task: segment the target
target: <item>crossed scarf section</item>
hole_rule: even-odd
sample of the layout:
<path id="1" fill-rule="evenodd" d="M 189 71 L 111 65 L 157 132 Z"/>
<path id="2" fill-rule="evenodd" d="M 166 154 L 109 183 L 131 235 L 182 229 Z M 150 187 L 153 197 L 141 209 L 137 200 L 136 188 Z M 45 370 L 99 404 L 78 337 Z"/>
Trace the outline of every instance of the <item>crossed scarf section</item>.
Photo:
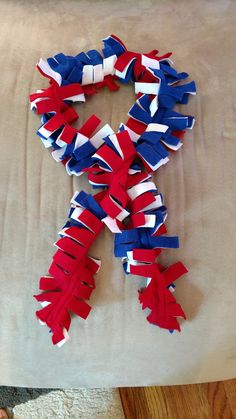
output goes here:
<path id="1" fill-rule="evenodd" d="M 100 265 L 100 261 L 88 255 L 90 247 L 105 224 L 115 233 L 115 256 L 122 258 L 125 273 L 142 276 L 148 279 L 147 287 L 139 290 L 139 300 L 143 309 L 149 309 L 150 313 L 147 318 L 149 322 L 171 331 L 180 329 L 178 317 L 186 318 L 184 312 L 173 296 L 174 286 L 174 281 L 188 270 L 179 262 L 166 270 L 155 261 L 162 248 L 178 248 L 178 238 L 166 236 L 166 227 L 164 223 L 167 215 L 166 208 L 163 204 L 163 200 L 155 185 L 150 179 L 151 175 L 139 165 L 135 164 L 136 151 L 128 132 L 124 130 L 108 137 L 105 144 L 93 155 L 94 165 L 87 170 L 89 182 L 94 186 L 103 187 L 102 191 L 93 196 L 82 191 L 76 192 L 72 199 L 67 222 L 59 233 L 60 239 L 54 244 L 58 249 L 55 254 L 47 276 L 40 278 L 39 287 L 43 292 L 35 297 L 44 307 L 36 312 L 38 319 L 49 327 L 52 333 L 52 342 L 60 346 L 68 340 L 72 313 L 86 320 L 91 308 L 88 301 L 95 286 L 94 274 L 98 272 Z"/>
<path id="2" fill-rule="evenodd" d="M 192 116 L 183 114 L 174 110 L 175 105 L 187 105 L 190 95 L 196 95 L 195 81 L 183 82 L 189 75 L 184 72 L 176 72 L 170 59 L 171 53 L 158 56 L 158 50 L 152 50 L 146 53 L 140 53 L 129 51 L 120 39 L 113 34 L 102 40 L 104 45 L 101 53 L 94 49 L 71 56 L 60 53 L 45 60 L 41 59 L 36 66 L 43 76 L 49 78 L 49 86 L 30 95 L 31 109 L 41 116 L 41 124 L 37 132 L 46 148 L 50 148 L 53 158 L 64 165 L 68 174 L 78 176 L 86 173 L 90 184 L 98 193 L 91 195 L 83 191 L 76 192 L 72 199 L 67 222 L 59 233 L 60 238 L 55 244 L 57 249 L 47 275 L 40 279 L 39 287 L 42 292 L 34 297 L 42 304 L 42 309 L 36 312 L 38 319 L 49 327 L 52 337 L 53 344 L 60 346 L 68 340 L 72 313 L 84 319 L 88 316 L 91 309 L 89 301 L 92 292 L 95 288 L 95 275 L 100 267 L 100 261 L 89 254 L 90 247 L 104 226 L 108 227 L 115 236 L 114 245 L 114 255 L 121 258 L 125 273 L 147 278 L 147 285 L 139 290 L 139 301 L 143 309 L 148 311 L 147 318 L 149 322 L 172 332 L 180 329 L 179 318 L 185 318 L 184 311 L 174 298 L 175 281 L 188 271 L 182 263 L 178 262 L 167 268 L 161 266 L 157 260 L 163 248 L 179 248 L 178 237 L 167 236 L 166 220 L 168 211 L 163 202 L 163 198 L 152 179 L 152 174 L 169 161 L 171 153 L 180 149 L 186 131 L 193 128 L 195 120 Z M 133 83 L 136 97 L 135 102 L 129 110 L 126 123 L 121 123 L 115 133 L 108 123 L 100 127 L 101 121 L 94 113 L 76 129 L 73 123 L 79 119 L 79 114 L 72 108 L 75 102 L 84 103 L 89 96 L 96 94 L 104 87 L 113 92 L 119 89 L 122 83 Z"/>

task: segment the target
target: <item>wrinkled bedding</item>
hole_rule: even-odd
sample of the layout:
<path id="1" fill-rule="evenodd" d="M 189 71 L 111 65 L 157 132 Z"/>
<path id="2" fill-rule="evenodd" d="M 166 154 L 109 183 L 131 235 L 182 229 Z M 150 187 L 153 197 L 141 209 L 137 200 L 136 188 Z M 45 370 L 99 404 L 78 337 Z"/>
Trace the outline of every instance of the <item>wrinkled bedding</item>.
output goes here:
<path id="1" fill-rule="evenodd" d="M 236 5 L 234 1 L 124 1 L 26 1 L 0 0 L 0 35 L 1 101 L 0 122 L 1 150 L 0 181 L 1 243 L 0 281 L 1 293 L 0 318 L 0 385 L 39 387 L 111 387 L 179 384 L 218 380 L 236 377 L 236 303 L 236 274 L 235 257 L 236 235 L 235 211 L 236 205 L 236 125 L 234 111 L 236 85 L 234 81 L 236 35 L 235 30 Z M 74 318 L 70 331 L 71 339 L 61 348 L 53 347 L 48 329 L 40 325 L 34 314 L 39 305 L 31 296 L 38 292 L 38 278 L 47 272 L 54 250 L 53 244 L 66 219 L 71 195 L 77 190 L 91 191 L 85 177 L 68 177 L 63 166 L 56 163 L 35 134 L 40 119 L 29 110 L 28 94 L 48 85 L 36 70 L 35 65 L 40 57 L 46 58 L 60 52 L 72 55 L 93 48 L 102 49 L 101 39 L 112 33 L 118 35 L 130 50 L 146 52 L 156 48 L 162 53 L 173 50 L 173 60 L 178 71 L 187 71 L 197 83 L 198 93 L 182 111 L 196 117 L 194 130 L 187 132 L 182 149 L 171 156 L 170 162 L 158 170 L 155 180 L 168 208 L 167 226 L 169 235 L 180 235 L 180 249 L 163 251 L 159 261 L 166 266 L 180 260 L 188 267 L 189 273 L 177 282 L 176 297 L 183 307 L 188 319 L 181 324 L 183 332 L 171 334 L 147 323 L 138 300 L 137 291 L 143 280 L 133 276 L 126 277 L 120 260 L 113 257 L 113 236 L 107 229 L 102 232 L 90 253 L 102 260 L 102 268 L 96 276 L 96 289 L 92 295 L 92 311 L 87 320 Z M 126 86 L 115 94 L 104 90 L 80 109 L 81 121 L 94 113 L 115 130 L 121 121 L 125 121 L 127 112 L 134 99 L 133 86 Z"/>

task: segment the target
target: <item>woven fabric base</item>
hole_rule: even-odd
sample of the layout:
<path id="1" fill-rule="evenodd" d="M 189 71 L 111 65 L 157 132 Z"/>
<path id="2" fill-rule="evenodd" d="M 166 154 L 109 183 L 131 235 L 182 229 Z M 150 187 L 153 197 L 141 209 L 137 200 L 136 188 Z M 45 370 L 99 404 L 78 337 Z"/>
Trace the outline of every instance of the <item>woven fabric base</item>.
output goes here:
<path id="1" fill-rule="evenodd" d="M 79 389 L 75 390 L 49 389 L 35 389 L 7 387 L 0 387 L 0 405 L 13 408 L 14 419 L 49 419 L 53 418 L 62 419 L 71 419 L 76 418 L 90 419 L 91 417 L 95 419 L 112 419 L 114 418 L 121 419 L 125 418 L 123 412 L 118 390 L 116 389 Z"/>

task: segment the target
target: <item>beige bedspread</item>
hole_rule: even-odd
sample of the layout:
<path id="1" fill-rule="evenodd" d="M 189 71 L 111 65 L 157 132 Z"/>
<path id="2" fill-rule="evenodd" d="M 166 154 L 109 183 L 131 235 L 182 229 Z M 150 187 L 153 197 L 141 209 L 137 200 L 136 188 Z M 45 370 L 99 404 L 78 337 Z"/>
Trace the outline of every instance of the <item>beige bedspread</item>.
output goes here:
<path id="1" fill-rule="evenodd" d="M 236 127 L 234 111 L 235 95 L 235 33 L 236 1 L 202 1 L 151 1 L 26 1 L 0 0 L 0 69 L 1 91 L 0 115 L 1 155 L 0 173 L 1 245 L 0 286 L 1 293 L 0 316 L 0 385 L 47 387 L 76 387 L 137 386 L 200 382 L 236 377 L 236 269 L 235 258 L 236 236 Z M 169 214 L 167 225 L 169 235 L 180 235 L 181 249 L 164 251 L 160 260 L 166 265 L 182 260 L 189 269 L 189 274 L 177 282 L 176 296 L 186 312 L 188 320 L 182 323 L 182 332 L 171 334 L 147 323 L 138 301 L 137 291 L 143 279 L 136 277 L 125 277 L 120 260 L 113 257 L 113 236 L 108 230 L 103 231 L 90 253 L 102 259 L 102 267 L 96 278 L 97 288 L 92 297 L 93 310 L 86 321 L 75 317 L 70 330 L 71 340 L 60 349 L 52 346 L 48 329 L 40 325 L 34 314 L 39 305 L 31 296 L 38 291 L 38 278 L 47 272 L 54 250 L 53 243 L 65 220 L 73 191 L 83 189 L 90 191 L 85 178 L 69 177 L 62 166 L 54 161 L 35 133 L 40 119 L 29 110 L 28 94 L 48 84 L 38 73 L 34 67 L 40 57 L 46 58 L 58 52 L 74 55 L 92 48 L 102 49 L 101 39 L 112 33 L 120 37 L 130 50 L 147 52 L 156 47 L 162 53 L 173 50 L 173 60 L 179 71 L 187 71 L 197 83 L 198 93 L 182 111 L 196 116 L 196 124 L 192 132 L 188 132 L 183 147 L 154 178 L 165 199 Z M 113 94 L 104 90 L 81 107 L 81 121 L 94 112 L 116 130 L 121 121 L 125 122 L 127 112 L 134 99 L 133 87 L 129 86 Z"/>

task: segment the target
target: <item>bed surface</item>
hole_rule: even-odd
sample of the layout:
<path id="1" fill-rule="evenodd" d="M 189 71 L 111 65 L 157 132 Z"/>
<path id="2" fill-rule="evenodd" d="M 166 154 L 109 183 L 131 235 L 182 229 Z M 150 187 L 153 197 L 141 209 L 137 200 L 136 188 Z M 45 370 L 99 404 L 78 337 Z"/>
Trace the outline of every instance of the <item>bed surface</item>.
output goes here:
<path id="1" fill-rule="evenodd" d="M 236 87 L 234 74 L 236 61 L 234 50 L 236 38 L 235 31 L 236 2 L 230 1 L 118 1 L 40 1 L 1 1 L 0 6 L 1 23 L 0 28 L 1 105 L 0 116 L 1 154 L 0 177 L 1 249 L 0 278 L 1 295 L 0 314 L 0 385 L 39 387 L 103 387 L 181 384 L 225 379 L 236 377 L 236 303 L 236 267 L 235 263 L 236 229 L 235 215 L 236 201 L 236 126 L 234 108 Z M 175 67 L 180 71 L 187 71 L 197 83 L 198 92 L 182 110 L 196 118 L 196 126 L 185 135 L 184 145 L 180 151 L 172 155 L 169 163 L 158 170 L 155 180 L 168 208 L 168 235 L 180 235 L 180 249 L 163 251 L 160 261 L 167 266 L 181 259 L 190 272 L 177 282 L 176 297 L 185 310 L 188 320 L 182 323 L 182 332 L 171 334 L 148 323 L 138 301 L 137 291 L 142 281 L 139 277 L 125 277 L 120 259 L 113 257 L 113 236 L 107 229 L 102 232 L 89 254 L 102 259 L 102 268 L 96 276 L 97 287 L 92 296 L 92 310 L 87 321 L 74 317 L 70 330 L 71 340 L 61 348 L 52 345 L 48 329 L 40 325 L 34 314 L 39 307 L 32 295 L 38 292 L 39 276 L 46 274 L 51 261 L 58 232 L 65 222 L 71 196 L 75 190 L 90 190 L 85 178 L 68 177 L 63 166 L 54 161 L 35 133 L 40 119 L 29 110 L 28 94 L 48 85 L 36 70 L 35 65 L 40 57 L 46 58 L 59 52 L 73 55 L 92 48 L 102 49 L 102 39 L 112 33 L 118 35 L 130 50 L 146 52 L 156 48 L 162 53 L 172 50 Z M 80 109 L 81 121 L 94 113 L 115 130 L 121 121 L 125 122 L 127 112 L 135 97 L 132 86 L 126 86 L 118 92 L 110 93 L 104 90 Z"/>

